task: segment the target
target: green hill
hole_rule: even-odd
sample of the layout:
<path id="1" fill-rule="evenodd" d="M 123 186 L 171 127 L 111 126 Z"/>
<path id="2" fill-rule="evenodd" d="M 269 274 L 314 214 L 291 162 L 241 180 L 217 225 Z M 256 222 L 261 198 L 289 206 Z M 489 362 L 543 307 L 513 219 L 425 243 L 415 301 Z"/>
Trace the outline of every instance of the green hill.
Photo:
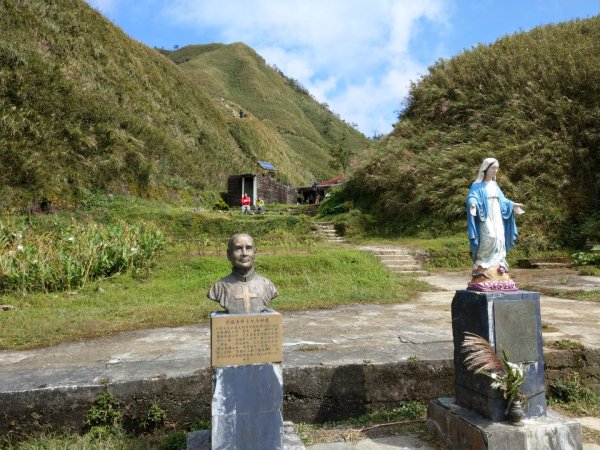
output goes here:
<path id="1" fill-rule="evenodd" d="M 341 200 L 350 199 L 364 211 L 368 212 L 389 231 L 394 233 L 446 229 L 455 225 L 464 227 L 466 195 L 483 159 L 491 155 L 500 161 L 499 183 L 508 197 L 525 204 L 526 215 L 519 217 L 524 243 L 548 249 L 555 245 L 580 245 L 587 239 L 600 240 L 600 15 L 590 19 L 540 27 L 530 31 L 504 37 L 489 46 L 480 45 L 453 58 L 439 61 L 429 69 L 429 73 L 411 87 L 409 98 L 393 132 L 381 143 L 379 154 L 357 171 L 346 187 Z"/>
<path id="2" fill-rule="evenodd" d="M 278 166 L 280 179 L 296 184 L 306 184 L 335 174 L 324 162 L 328 160 L 327 140 L 312 132 L 298 131 L 295 145 L 280 131 L 289 129 L 285 111 L 275 110 L 270 119 L 264 118 L 244 99 L 227 98 L 227 106 L 219 100 L 198 81 L 200 76 L 181 68 L 155 50 L 133 40 L 81 0 L 59 2 L 7 0 L 0 2 L 0 193 L 0 207 L 8 208 L 29 203 L 35 198 L 46 198 L 55 205 L 69 204 L 75 201 L 79 192 L 89 190 L 159 196 L 170 190 L 223 189 L 229 174 L 256 170 L 256 158 L 266 159 Z M 333 138 L 345 135 L 359 148 L 367 139 L 329 113 L 318 117 L 335 122 Z M 252 54 L 256 57 L 251 71 L 270 71 L 250 49 L 245 48 L 235 66 L 242 70 Z M 233 117 L 226 108 L 239 105 L 251 113 L 247 120 Z M 248 90 L 243 83 L 256 86 L 260 81 L 245 77 L 239 80 L 241 93 Z M 312 102 L 311 108 L 323 108 L 307 96 L 306 104 Z M 257 88 L 268 93 L 269 85 Z M 222 78 L 231 79 L 235 76 L 221 74 Z"/>
<path id="3" fill-rule="evenodd" d="M 287 77 L 277 69 L 267 65 L 263 58 L 242 42 L 229 45 L 217 44 L 187 46 L 172 52 L 162 51 L 198 82 L 201 87 L 215 99 L 227 118 L 236 116 L 240 109 L 248 114 L 246 121 L 230 120 L 230 132 L 235 136 L 245 136 L 254 143 L 246 152 L 257 159 L 264 159 L 274 146 L 269 140 L 275 134 L 280 152 L 271 156 L 275 164 L 302 175 L 303 180 L 312 177 L 321 180 L 329 178 L 335 174 L 329 166 L 329 153 L 322 151 L 343 142 L 355 154 L 360 154 L 369 143 L 363 135 L 338 118 L 324 105 L 319 104 L 299 83 Z"/>

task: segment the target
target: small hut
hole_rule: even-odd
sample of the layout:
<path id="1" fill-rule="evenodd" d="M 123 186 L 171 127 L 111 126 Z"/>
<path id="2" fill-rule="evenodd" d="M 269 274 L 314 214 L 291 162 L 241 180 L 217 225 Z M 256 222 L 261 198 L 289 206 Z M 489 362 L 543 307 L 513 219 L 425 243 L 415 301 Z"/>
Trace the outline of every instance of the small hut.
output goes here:
<path id="1" fill-rule="evenodd" d="M 251 197 L 252 201 L 252 205 L 256 205 L 256 201 L 259 196 L 264 200 L 267 205 L 275 203 L 284 204 L 295 204 L 297 201 L 297 193 L 295 188 L 276 181 L 271 175 L 277 170 L 273 165 L 264 161 L 258 161 L 257 163 L 260 169 L 258 173 L 250 173 L 238 175 L 233 175 L 228 178 L 228 183 L 227 202 L 229 206 L 234 207 L 240 206 L 241 196 L 245 193 Z"/>
<path id="2" fill-rule="evenodd" d="M 343 176 L 339 176 L 337 177 L 320 183 L 314 182 L 312 186 L 301 187 L 297 189 L 299 198 L 301 198 L 303 204 L 317 204 L 324 199 L 328 192 L 332 188 L 341 184 L 347 179 Z"/>

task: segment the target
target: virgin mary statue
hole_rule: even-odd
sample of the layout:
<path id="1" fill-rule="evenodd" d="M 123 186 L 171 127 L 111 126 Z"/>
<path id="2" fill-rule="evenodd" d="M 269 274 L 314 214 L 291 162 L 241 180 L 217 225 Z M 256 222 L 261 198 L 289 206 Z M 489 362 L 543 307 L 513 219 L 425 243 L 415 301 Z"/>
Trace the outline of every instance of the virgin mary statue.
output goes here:
<path id="1" fill-rule="evenodd" d="M 493 158 L 486 158 L 481 165 L 476 179 L 471 186 L 467 200 L 467 222 L 473 266 L 472 280 L 468 285 L 468 290 L 485 291 L 507 290 L 512 291 L 517 290 L 515 283 L 510 278 L 508 271 L 509 267 L 506 260 L 507 252 L 513 248 L 517 235 L 515 214 L 523 214 L 522 204 L 513 202 L 505 197 L 496 182 L 496 175 L 499 169 L 499 162 Z"/>

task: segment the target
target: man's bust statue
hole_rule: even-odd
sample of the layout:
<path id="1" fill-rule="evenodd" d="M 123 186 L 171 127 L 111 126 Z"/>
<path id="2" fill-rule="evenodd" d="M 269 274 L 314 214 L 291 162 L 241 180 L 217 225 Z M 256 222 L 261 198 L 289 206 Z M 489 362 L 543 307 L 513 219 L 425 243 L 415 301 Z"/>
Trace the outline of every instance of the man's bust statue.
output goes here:
<path id="1" fill-rule="evenodd" d="M 230 313 L 258 313 L 264 311 L 271 300 L 279 294 L 271 281 L 257 274 L 254 269 L 256 250 L 252 237 L 247 234 L 236 234 L 229 239 L 228 243 L 227 256 L 232 265 L 232 270 L 231 274 L 217 282 L 211 287 L 207 295 L 209 299 L 216 301 Z"/>

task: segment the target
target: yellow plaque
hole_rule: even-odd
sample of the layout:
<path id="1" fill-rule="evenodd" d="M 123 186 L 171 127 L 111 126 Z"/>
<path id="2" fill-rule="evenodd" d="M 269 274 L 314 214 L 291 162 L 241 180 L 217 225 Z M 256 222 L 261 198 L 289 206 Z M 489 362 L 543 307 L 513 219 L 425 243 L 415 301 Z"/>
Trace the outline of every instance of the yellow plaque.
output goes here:
<path id="1" fill-rule="evenodd" d="M 239 365 L 282 362 L 282 317 L 278 312 L 270 311 L 261 313 L 235 314 L 217 312 L 211 313 L 211 366 Z"/>

